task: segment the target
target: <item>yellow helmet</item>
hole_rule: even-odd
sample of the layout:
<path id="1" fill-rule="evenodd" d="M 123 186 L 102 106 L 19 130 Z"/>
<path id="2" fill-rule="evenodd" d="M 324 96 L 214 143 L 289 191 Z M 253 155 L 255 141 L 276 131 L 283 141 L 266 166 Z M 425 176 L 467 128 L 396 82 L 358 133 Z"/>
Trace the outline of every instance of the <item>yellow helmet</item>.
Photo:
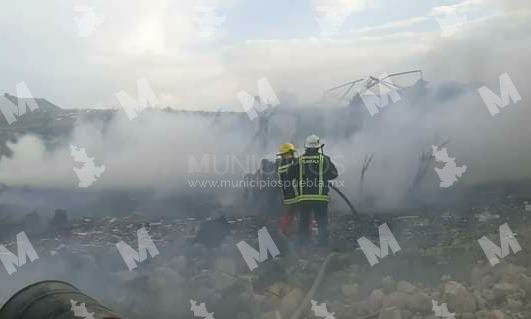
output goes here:
<path id="1" fill-rule="evenodd" d="M 284 143 L 279 146 L 279 150 L 277 154 L 278 155 L 283 155 L 291 152 L 295 152 L 296 151 L 295 146 L 291 143 Z"/>

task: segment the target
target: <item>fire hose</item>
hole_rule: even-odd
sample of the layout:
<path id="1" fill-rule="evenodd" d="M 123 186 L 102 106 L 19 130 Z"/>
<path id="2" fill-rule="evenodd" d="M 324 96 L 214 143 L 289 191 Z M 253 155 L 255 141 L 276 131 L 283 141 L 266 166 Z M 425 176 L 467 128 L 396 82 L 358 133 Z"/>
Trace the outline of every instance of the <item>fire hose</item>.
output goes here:
<path id="1" fill-rule="evenodd" d="M 43 281 L 32 284 L 20 290 L 11 297 L 0 309 L 0 319 L 77 319 L 83 314 L 91 313 L 95 318 L 110 319 L 124 319 L 121 315 L 108 308 L 95 299 L 85 294 L 69 283 L 61 281 L 49 280 L 51 281 Z"/>
<path id="2" fill-rule="evenodd" d="M 347 204 L 351 211 L 353 215 L 358 216 L 358 213 L 354 206 L 352 205 L 351 201 L 347 198 L 345 194 L 341 192 L 338 188 L 333 185 L 329 185 L 331 189 L 333 189 Z"/>

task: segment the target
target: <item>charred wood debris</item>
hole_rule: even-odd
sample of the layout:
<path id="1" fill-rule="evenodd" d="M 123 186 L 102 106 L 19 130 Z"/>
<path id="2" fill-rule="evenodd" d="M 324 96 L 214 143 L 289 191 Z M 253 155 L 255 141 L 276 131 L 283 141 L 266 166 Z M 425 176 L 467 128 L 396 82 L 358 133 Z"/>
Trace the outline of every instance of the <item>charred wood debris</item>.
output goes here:
<path id="1" fill-rule="evenodd" d="M 437 318 L 432 308 L 432 300 L 446 304 L 456 318 L 531 318 L 531 239 L 529 223 L 531 207 L 520 198 L 507 196 L 496 204 L 427 212 L 420 209 L 385 216 L 402 249 L 395 254 L 391 253 L 371 267 L 356 240 L 364 236 L 379 246 L 378 226 L 384 219 L 365 215 L 355 216 L 337 211 L 331 213 L 331 247 L 326 251 L 315 246 L 299 247 L 294 237 L 281 236 L 276 231 L 277 217 L 248 216 L 244 217 L 190 218 L 151 217 L 139 214 L 122 217 L 80 217 L 69 219 L 65 210 L 58 210 L 48 222 L 35 213 L 29 214 L 22 222 L 40 258 L 39 263 L 54 264 L 60 262 L 77 271 L 75 275 L 67 271 L 62 279 L 82 282 L 86 277 L 113 287 L 99 296 L 129 318 L 194 318 L 190 308 L 190 299 L 205 302 L 209 312 L 215 312 L 214 318 L 314 318 L 308 298 L 325 303 L 335 318 L 395 318 L 404 319 Z M 523 250 L 510 254 L 493 268 L 476 240 L 485 235 L 498 244 L 498 226 L 508 222 Z M 278 257 L 265 260 L 255 270 L 250 271 L 235 244 L 243 240 L 258 250 L 257 231 L 266 226 L 281 253 Z M 115 245 L 122 240 L 137 248 L 137 230 L 143 227 L 148 231 L 160 254 L 141 263 L 132 271 L 128 270 Z M 5 240 L 0 243 L 11 251 L 16 251 L 16 240 Z"/>

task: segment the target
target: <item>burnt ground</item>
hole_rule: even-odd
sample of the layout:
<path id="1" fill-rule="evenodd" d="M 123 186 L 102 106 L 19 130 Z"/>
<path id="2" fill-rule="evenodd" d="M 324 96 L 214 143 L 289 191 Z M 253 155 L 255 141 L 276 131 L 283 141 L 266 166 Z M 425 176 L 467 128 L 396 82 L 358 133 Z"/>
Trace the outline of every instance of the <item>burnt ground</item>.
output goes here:
<path id="1" fill-rule="evenodd" d="M 29 237 L 39 256 L 38 260 L 23 266 L 11 276 L 2 271 L 0 277 L 4 287 L 1 291 L 3 300 L 29 282 L 46 279 L 67 280 L 116 309 L 128 318 L 194 318 L 190 308 L 190 299 L 205 303 L 209 312 L 215 312 L 214 318 L 290 318 L 302 303 L 300 318 L 314 317 L 310 304 L 303 304 L 303 298 L 314 282 L 326 256 L 330 256 L 322 281 L 312 297 L 320 303 L 326 302 L 331 312 L 335 311 L 335 318 L 434 318 L 431 301 L 447 302 L 449 311 L 456 312 L 456 318 L 503 318 L 523 318 L 530 317 L 531 280 L 527 286 L 531 247 L 529 220 L 531 212 L 525 209 L 526 192 L 504 187 L 497 187 L 493 190 L 478 188 L 465 195 L 473 199 L 466 201 L 448 201 L 448 206 L 443 204 L 392 211 L 374 216 L 364 215 L 356 216 L 344 211 L 330 211 L 331 248 L 326 251 L 315 246 L 299 247 L 294 240 L 281 237 L 275 231 L 276 218 L 264 218 L 253 216 L 235 216 L 216 219 L 202 218 L 151 217 L 140 214 L 117 217 L 80 217 Z M 257 231 L 266 225 L 281 254 L 258 264 L 257 268 L 250 271 L 235 244 L 243 240 L 258 250 Z M 523 251 L 511 253 L 495 266 L 491 266 L 477 240 L 485 235 L 496 245 L 500 243 L 498 227 L 505 223 L 509 224 Z M 115 245 L 123 240 L 137 250 L 137 229 L 146 228 L 160 252 L 155 258 L 149 257 L 130 272 Z M 379 247 L 378 225 L 387 222 L 402 250 L 382 258 L 372 268 L 357 242 L 364 235 Z M 16 253 L 16 240 L 1 242 L 7 249 Z"/>

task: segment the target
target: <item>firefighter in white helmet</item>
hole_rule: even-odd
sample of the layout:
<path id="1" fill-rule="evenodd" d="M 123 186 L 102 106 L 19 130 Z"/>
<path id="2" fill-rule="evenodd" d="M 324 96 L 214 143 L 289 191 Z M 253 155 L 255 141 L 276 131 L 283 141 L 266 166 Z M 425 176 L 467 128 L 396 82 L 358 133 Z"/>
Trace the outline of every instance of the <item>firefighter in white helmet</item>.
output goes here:
<path id="1" fill-rule="evenodd" d="M 338 174 L 336 167 L 329 157 L 322 153 L 322 149 L 324 145 L 320 143 L 320 138 L 316 135 L 312 134 L 306 138 L 305 145 L 305 151 L 298 159 L 292 169 L 297 176 L 298 192 L 297 200 L 300 213 L 299 224 L 299 239 L 302 245 L 306 243 L 310 240 L 310 230 L 311 214 L 313 213 L 318 224 L 319 232 L 318 239 L 321 246 L 328 246 L 328 221 L 329 181 L 337 178 Z"/>

